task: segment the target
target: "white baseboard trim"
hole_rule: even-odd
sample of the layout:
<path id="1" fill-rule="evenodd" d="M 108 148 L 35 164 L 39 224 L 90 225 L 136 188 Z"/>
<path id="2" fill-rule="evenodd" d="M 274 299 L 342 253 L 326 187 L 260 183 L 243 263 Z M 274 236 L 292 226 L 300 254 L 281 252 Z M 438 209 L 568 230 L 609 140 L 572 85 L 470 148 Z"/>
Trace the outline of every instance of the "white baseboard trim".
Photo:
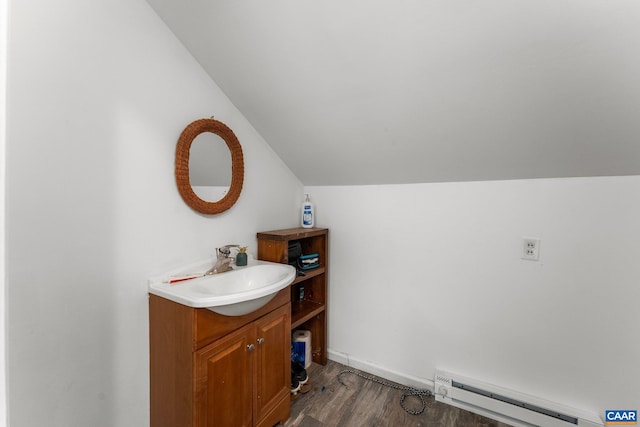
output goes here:
<path id="1" fill-rule="evenodd" d="M 330 360 L 340 363 L 349 367 L 357 369 L 365 372 L 400 384 L 418 389 L 427 390 L 434 392 L 434 380 L 421 378 L 392 370 L 376 364 L 371 361 L 367 361 L 352 357 L 348 354 L 329 349 L 327 353 Z"/>

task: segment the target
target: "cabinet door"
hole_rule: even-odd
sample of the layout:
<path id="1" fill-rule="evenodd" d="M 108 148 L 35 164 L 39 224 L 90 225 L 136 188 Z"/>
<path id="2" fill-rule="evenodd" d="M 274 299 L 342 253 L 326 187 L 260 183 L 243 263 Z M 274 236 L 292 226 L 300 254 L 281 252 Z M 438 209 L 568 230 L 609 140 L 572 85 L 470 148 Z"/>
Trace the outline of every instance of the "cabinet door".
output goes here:
<path id="1" fill-rule="evenodd" d="M 252 425 L 252 383 L 256 346 L 253 326 L 250 324 L 196 352 L 195 407 L 195 427 L 247 427 Z"/>
<path id="2" fill-rule="evenodd" d="M 290 303 L 256 321 L 257 366 L 256 385 L 255 418 L 258 422 L 284 399 L 288 399 L 290 392 L 291 371 L 290 352 L 291 341 L 290 330 Z"/>

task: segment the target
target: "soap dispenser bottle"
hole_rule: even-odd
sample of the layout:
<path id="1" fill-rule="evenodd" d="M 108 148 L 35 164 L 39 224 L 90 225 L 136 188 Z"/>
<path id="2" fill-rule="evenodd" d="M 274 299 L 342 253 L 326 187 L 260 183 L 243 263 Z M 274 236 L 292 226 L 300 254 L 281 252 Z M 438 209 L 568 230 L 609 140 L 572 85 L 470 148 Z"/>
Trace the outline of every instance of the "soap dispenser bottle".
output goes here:
<path id="1" fill-rule="evenodd" d="M 305 200 L 303 203 L 302 207 L 301 224 L 303 228 L 312 228 L 314 225 L 314 210 L 313 205 L 310 201 L 308 193 L 305 196 Z"/>

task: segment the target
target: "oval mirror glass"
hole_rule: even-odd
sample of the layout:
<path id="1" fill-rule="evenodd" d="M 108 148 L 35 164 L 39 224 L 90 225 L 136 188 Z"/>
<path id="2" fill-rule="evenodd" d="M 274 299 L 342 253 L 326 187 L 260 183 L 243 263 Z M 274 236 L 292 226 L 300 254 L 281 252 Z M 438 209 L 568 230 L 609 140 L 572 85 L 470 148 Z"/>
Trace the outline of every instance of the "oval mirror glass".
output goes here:
<path id="1" fill-rule="evenodd" d="M 232 168 L 231 154 L 225 141 L 219 136 L 210 132 L 203 132 L 194 139 L 190 148 L 189 165 L 189 174 L 191 185 L 197 196 L 203 200 L 210 202 L 216 202 L 222 199 L 227 193 L 231 184 Z"/>

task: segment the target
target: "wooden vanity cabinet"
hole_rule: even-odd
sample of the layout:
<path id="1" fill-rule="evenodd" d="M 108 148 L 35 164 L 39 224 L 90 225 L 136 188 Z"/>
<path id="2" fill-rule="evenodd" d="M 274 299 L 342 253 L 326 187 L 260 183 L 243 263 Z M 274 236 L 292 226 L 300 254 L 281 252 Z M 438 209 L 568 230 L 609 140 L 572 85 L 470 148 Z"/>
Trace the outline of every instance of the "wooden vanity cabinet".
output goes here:
<path id="1" fill-rule="evenodd" d="M 150 294 L 150 341 L 151 427 L 234 427 L 247 426 L 271 427 L 280 422 L 284 423 L 290 416 L 290 289 L 285 288 L 269 303 L 255 312 L 244 316 L 224 316 L 205 309 L 190 308 Z"/>
<path id="2" fill-rule="evenodd" d="M 328 272 L 328 244 L 329 230 L 325 228 L 292 228 L 257 233 L 258 245 L 258 258 L 262 260 L 287 264 L 289 260 L 289 245 L 294 242 L 300 242 L 303 255 L 318 254 L 319 258 L 319 266 L 313 269 L 305 270 L 304 275 L 296 277 L 290 287 L 291 313 L 291 323 L 292 329 L 302 329 L 311 331 L 312 358 L 314 362 L 324 365 L 327 363 L 326 329 L 327 321 L 326 317 Z"/>

